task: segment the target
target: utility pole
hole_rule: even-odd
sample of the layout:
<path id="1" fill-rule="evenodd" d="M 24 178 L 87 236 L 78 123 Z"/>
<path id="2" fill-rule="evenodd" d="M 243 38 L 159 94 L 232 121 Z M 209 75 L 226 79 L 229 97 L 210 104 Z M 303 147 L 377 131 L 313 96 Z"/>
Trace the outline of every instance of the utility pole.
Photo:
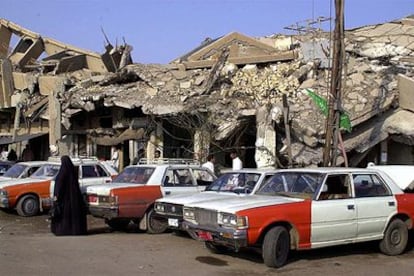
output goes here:
<path id="1" fill-rule="evenodd" d="M 326 131 L 325 146 L 323 154 L 323 166 L 336 166 L 338 138 L 340 129 L 340 118 L 341 96 L 342 71 L 344 47 L 344 0 L 335 0 L 335 25 L 333 43 L 333 57 L 329 96 L 328 115 L 326 122 Z"/>

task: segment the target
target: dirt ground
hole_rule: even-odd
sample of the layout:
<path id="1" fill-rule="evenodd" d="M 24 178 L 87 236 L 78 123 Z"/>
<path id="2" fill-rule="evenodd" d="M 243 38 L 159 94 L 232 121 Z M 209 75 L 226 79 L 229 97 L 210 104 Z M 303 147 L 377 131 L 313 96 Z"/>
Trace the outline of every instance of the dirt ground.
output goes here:
<path id="1" fill-rule="evenodd" d="M 49 223 L 46 215 L 27 218 L 19 217 L 15 214 L 0 211 L 0 270 L 2 275 L 124 275 L 128 274 L 141 275 L 302 275 L 318 274 L 335 275 L 383 275 L 400 274 L 411 275 L 414 270 L 414 254 L 412 242 L 406 254 L 395 257 L 385 256 L 378 252 L 377 243 L 371 243 L 291 253 L 287 266 L 279 269 L 271 269 L 264 265 L 259 252 L 247 250 L 238 253 L 220 254 L 211 254 L 201 243 L 186 236 L 169 233 L 154 235 L 142 233 L 133 228 L 126 232 L 111 231 L 100 219 L 88 217 L 89 234 L 85 236 L 69 237 L 56 237 L 49 232 Z"/>

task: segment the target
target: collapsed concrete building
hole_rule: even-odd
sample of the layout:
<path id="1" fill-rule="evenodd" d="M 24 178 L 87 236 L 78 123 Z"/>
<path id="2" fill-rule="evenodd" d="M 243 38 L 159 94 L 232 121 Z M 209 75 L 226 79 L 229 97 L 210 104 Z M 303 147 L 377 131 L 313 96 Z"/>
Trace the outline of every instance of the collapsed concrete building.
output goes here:
<path id="1" fill-rule="evenodd" d="M 21 65 L 12 57 L 16 49 L 7 55 L 4 50 L 1 55 L 3 87 L 2 94 L 4 103 L 0 113 L 10 123 L 0 126 L 1 133 L 16 131 L 16 125 L 20 125 L 25 138 L 32 138 L 34 121 L 31 117 L 38 117 L 49 133 L 49 144 L 60 153 L 98 155 L 108 158 L 112 145 L 122 145 L 124 166 L 134 158 L 139 148 L 145 148 L 148 156 L 152 157 L 155 149 L 160 149 L 164 157 L 194 157 L 204 159 L 208 153 L 216 153 L 222 163 L 226 163 L 227 152 L 231 149 L 239 149 L 246 167 L 316 166 L 322 162 L 326 119 L 318 106 L 308 94 L 309 89 L 322 98 L 328 98 L 330 70 L 329 34 L 320 32 L 304 35 L 275 35 L 259 38 L 253 38 L 237 33 L 231 33 L 217 39 L 207 39 L 197 48 L 165 65 L 155 64 L 128 64 L 121 61 L 123 54 L 118 54 L 118 66 L 108 67 L 104 54 L 96 57 L 102 61 L 101 71 L 87 65 L 68 72 L 69 62 L 64 72 L 54 68 L 39 72 L 43 62 L 31 66 Z M 345 31 L 346 56 L 342 95 L 342 110 L 350 117 L 352 128 L 351 132 L 343 131 L 343 145 L 347 158 L 338 159 L 338 165 L 363 166 L 366 162 L 412 164 L 414 160 L 413 145 L 414 125 L 410 123 L 414 117 L 414 104 L 411 95 L 414 91 L 414 18 L 408 17 L 396 21 Z M 31 79 L 30 99 L 39 98 L 22 109 L 10 100 L 28 89 L 29 85 L 16 85 L 16 73 L 32 76 L 31 68 L 36 68 L 37 77 Z M 9 31 L 11 22 L 1 21 L 0 40 L 4 40 L 5 29 Z M 46 85 L 41 83 L 45 77 L 54 79 Z M 70 50 L 88 57 L 88 52 L 77 52 Z"/>

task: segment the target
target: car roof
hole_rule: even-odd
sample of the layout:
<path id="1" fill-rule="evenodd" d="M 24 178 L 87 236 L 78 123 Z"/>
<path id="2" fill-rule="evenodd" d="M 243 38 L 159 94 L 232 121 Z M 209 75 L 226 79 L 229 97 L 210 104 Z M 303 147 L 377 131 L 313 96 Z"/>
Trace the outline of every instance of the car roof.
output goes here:
<path id="1" fill-rule="evenodd" d="M 337 167 L 314 167 L 310 168 L 301 168 L 281 169 L 277 171 L 280 172 L 305 172 L 324 173 L 343 173 L 362 172 L 366 171 L 364 172 L 375 171 L 365 168 L 357 168 Z"/>
<path id="2" fill-rule="evenodd" d="M 52 162 L 44 161 L 20 161 L 22 162 L 18 162 L 14 164 L 20 164 L 28 166 L 34 166 L 41 165 L 49 163 L 50 163 Z"/>
<path id="3" fill-rule="evenodd" d="M 239 170 L 225 169 L 221 170 L 221 174 L 230 173 L 261 173 L 259 174 L 266 173 L 274 173 L 278 171 L 278 169 L 272 168 L 244 168 Z"/>

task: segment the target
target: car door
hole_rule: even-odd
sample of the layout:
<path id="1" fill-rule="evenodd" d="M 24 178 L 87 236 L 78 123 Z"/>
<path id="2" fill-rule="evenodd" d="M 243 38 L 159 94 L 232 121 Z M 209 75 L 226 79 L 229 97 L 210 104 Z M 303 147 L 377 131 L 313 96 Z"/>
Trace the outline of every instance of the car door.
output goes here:
<path id="1" fill-rule="evenodd" d="M 82 193 L 86 191 L 86 187 L 90 185 L 103 184 L 111 182 L 111 177 L 107 171 L 99 164 L 82 164 L 80 167 L 81 172 L 80 173 L 80 177 L 79 181 Z"/>
<path id="2" fill-rule="evenodd" d="M 327 188 L 322 190 L 317 199 L 312 201 L 311 226 L 311 239 L 312 247 L 316 247 L 339 244 L 352 241 L 356 238 L 357 232 L 357 214 L 355 204 L 355 198 L 353 198 L 351 183 L 349 174 L 334 174 L 332 175 L 328 175 L 323 186 Z"/>
<path id="3" fill-rule="evenodd" d="M 397 203 L 395 198 L 384 181 L 379 176 L 374 173 L 355 173 L 352 175 L 355 192 L 355 198 L 357 214 L 358 228 L 358 239 L 362 240 L 367 239 L 372 239 L 377 237 L 381 237 L 386 226 L 389 217 L 393 214 L 397 212 Z"/>
<path id="4" fill-rule="evenodd" d="M 198 192 L 198 187 L 195 182 L 189 168 L 167 168 L 162 185 L 162 191 L 165 196 L 183 194 L 190 194 Z"/>

